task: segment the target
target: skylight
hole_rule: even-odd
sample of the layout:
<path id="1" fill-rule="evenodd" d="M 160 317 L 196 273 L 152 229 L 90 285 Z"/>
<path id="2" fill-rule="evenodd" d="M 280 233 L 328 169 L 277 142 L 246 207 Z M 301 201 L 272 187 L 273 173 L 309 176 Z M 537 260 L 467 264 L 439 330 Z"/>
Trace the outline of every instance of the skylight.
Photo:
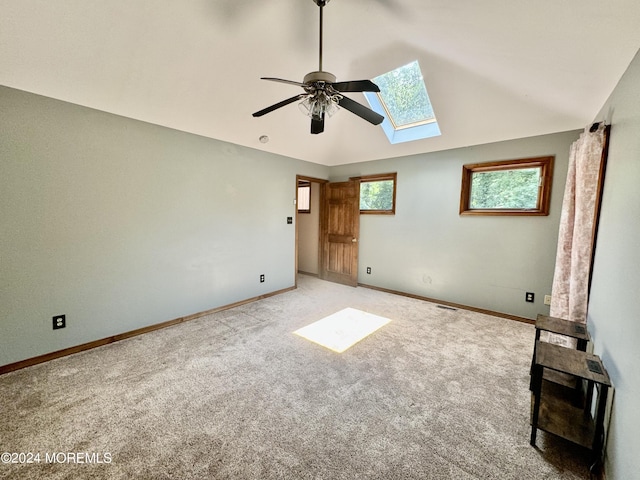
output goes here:
<path id="1" fill-rule="evenodd" d="M 389 140 L 392 144 L 427 138 L 440 135 L 440 130 L 427 91 L 419 64 L 417 60 L 372 79 L 380 87 L 380 93 L 364 92 L 367 99 L 372 109 L 385 117 L 382 126 Z"/>

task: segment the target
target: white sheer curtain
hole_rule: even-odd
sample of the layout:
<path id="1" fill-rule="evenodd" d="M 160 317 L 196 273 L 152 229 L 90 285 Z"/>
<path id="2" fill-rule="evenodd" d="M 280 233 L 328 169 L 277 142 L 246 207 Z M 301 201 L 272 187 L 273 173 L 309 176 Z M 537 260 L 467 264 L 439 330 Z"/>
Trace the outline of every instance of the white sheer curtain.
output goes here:
<path id="1" fill-rule="evenodd" d="M 590 269 L 593 244 L 593 236 L 599 180 L 599 176 L 606 137 L 606 126 L 601 122 L 597 128 L 587 127 L 576 142 L 571 147 L 567 179 L 564 194 L 552 291 L 551 316 L 582 323 L 586 323 Z M 563 343 L 560 337 L 554 336 L 553 340 Z"/>

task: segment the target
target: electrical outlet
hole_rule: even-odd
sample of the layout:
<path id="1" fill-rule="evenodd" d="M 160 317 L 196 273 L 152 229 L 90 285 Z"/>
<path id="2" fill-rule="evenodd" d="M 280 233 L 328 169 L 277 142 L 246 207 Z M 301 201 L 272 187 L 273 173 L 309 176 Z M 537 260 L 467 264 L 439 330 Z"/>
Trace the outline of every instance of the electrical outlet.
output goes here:
<path id="1" fill-rule="evenodd" d="M 366 273 L 369 274 L 371 274 L 372 273 L 371 268 L 372 267 L 367 267 L 366 269 Z"/>
<path id="2" fill-rule="evenodd" d="M 63 313 L 63 315 L 59 315 L 55 316 L 52 317 L 53 328 L 54 330 L 59 329 L 65 328 L 66 326 L 66 317 Z"/>
<path id="3" fill-rule="evenodd" d="M 551 295 L 545 295 L 544 298 L 544 304 L 550 306 L 551 304 Z"/>
<path id="4" fill-rule="evenodd" d="M 534 302 L 535 294 L 532 292 L 526 292 L 525 299 L 526 302 L 532 303 Z"/>
<path id="5" fill-rule="evenodd" d="M 259 278 L 260 278 L 260 283 L 264 283 L 265 281 L 265 275 L 263 274 L 261 274 Z"/>

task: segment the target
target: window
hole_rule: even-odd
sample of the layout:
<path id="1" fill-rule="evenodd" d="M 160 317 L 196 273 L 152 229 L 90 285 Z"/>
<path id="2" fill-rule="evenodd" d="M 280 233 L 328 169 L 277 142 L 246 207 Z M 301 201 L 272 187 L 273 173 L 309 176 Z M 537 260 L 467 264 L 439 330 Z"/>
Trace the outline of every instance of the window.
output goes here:
<path id="1" fill-rule="evenodd" d="M 311 184 L 309 181 L 298 180 L 298 184 L 297 209 L 298 213 L 310 213 Z"/>
<path id="2" fill-rule="evenodd" d="M 539 157 L 533 158 L 463 165 L 460 211 L 460 215 L 548 215 L 552 177 L 553 157 Z"/>
<path id="3" fill-rule="evenodd" d="M 363 92 L 372 109 L 386 118 L 381 125 L 391 144 L 427 138 L 440 135 L 440 130 L 429 98 L 420 67 L 416 60 L 408 64 L 374 78 L 373 82 L 380 87 L 380 93 L 368 92 Z"/>
<path id="4" fill-rule="evenodd" d="M 354 178 L 352 179 L 360 181 L 360 214 L 395 214 L 396 181 L 397 173 L 389 173 L 387 174 L 371 175 Z"/>

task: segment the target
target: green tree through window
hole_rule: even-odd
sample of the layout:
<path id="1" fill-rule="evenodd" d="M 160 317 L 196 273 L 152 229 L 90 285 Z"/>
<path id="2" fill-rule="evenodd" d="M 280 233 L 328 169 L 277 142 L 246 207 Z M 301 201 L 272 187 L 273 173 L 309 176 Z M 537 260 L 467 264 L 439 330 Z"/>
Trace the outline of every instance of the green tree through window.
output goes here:
<path id="1" fill-rule="evenodd" d="M 360 213 L 379 214 L 395 214 L 395 208 L 396 172 L 387 174 L 370 175 L 356 178 L 360 181 Z"/>
<path id="2" fill-rule="evenodd" d="M 434 119 L 435 117 L 418 62 L 414 61 L 409 64 L 377 77 L 373 80 L 380 89 L 380 95 L 393 120 L 394 124 L 399 127 Z"/>
<path id="3" fill-rule="evenodd" d="M 472 209 L 487 208 L 493 209 L 498 208 L 529 209 L 536 209 L 538 198 L 538 189 L 540 178 L 540 168 L 528 168 L 524 169 L 487 172 L 477 172 L 472 175 L 470 206 Z"/>
<path id="4" fill-rule="evenodd" d="M 391 210 L 393 203 L 393 180 L 382 180 L 384 181 L 366 182 L 362 183 L 361 187 L 360 204 L 360 210 Z"/>
<path id="5" fill-rule="evenodd" d="M 549 209 L 553 167 L 553 157 L 537 157 L 521 159 L 498 161 L 474 164 L 463 165 L 460 211 L 460 215 L 548 215 Z"/>

